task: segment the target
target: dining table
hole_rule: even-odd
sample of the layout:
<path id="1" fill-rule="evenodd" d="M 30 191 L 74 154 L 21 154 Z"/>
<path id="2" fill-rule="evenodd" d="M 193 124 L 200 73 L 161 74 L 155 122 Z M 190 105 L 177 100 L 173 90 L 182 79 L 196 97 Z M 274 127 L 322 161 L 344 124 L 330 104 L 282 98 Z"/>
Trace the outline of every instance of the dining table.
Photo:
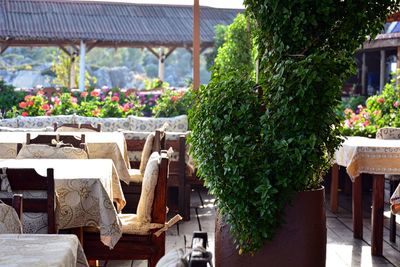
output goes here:
<path id="1" fill-rule="evenodd" d="M 0 234 L 12 234 L 10 233 L 21 234 L 22 232 L 22 227 L 21 222 L 15 209 L 11 206 L 4 203 L 0 200 Z"/>
<path id="2" fill-rule="evenodd" d="M 30 132 L 31 138 L 34 138 L 38 135 L 73 135 L 79 137 L 83 134 L 85 135 L 85 141 L 87 145 L 88 153 L 88 157 L 91 159 L 111 159 L 114 163 L 117 172 L 120 179 L 121 180 L 128 184 L 130 180 L 130 177 L 128 169 L 130 169 L 130 163 L 128 155 L 127 147 L 124 135 L 120 132 Z M 0 132 L 0 159 L 11 159 L 16 157 L 17 153 L 17 143 L 26 143 L 26 137 L 28 132 Z"/>
<path id="3" fill-rule="evenodd" d="M 81 245 L 77 237 L 71 234 L 54 235 L 46 234 L 0 234 L 0 266 L 15 267 L 83 267 L 87 267 L 89 266 Z"/>
<path id="4" fill-rule="evenodd" d="M 112 160 L 108 159 L 0 159 L 0 168 L 34 168 L 38 174 L 46 176 L 46 170 L 50 168 L 54 169 L 54 179 L 57 202 L 56 214 L 58 229 L 66 229 L 77 228 L 85 226 L 90 226 L 99 228 L 100 238 L 105 245 L 113 248 L 118 241 L 122 234 L 122 225 L 117 213 L 124 207 L 126 203 L 119 178 Z M 23 191 L 23 197 L 36 197 L 29 195 L 29 192 Z M 3 190 L 1 194 L 7 194 Z M 113 202 L 117 205 L 115 209 Z M 22 193 L 13 191 L 12 193 Z"/>
<path id="5" fill-rule="evenodd" d="M 355 238 L 363 238 L 363 232 L 362 195 L 362 173 L 371 174 L 373 178 L 371 220 L 372 227 L 371 236 L 371 255 L 382 255 L 383 249 L 383 223 L 384 201 L 384 175 L 391 174 L 400 174 L 400 140 L 390 140 L 376 139 L 364 137 L 346 137 L 341 145 L 335 152 L 335 162 L 332 168 L 331 190 L 330 197 L 331 210 L 335 213 L 338 209 L 338 190 L 339 166 L 344 166 L 352 182 L 352 200 L 353 234 Z"/>

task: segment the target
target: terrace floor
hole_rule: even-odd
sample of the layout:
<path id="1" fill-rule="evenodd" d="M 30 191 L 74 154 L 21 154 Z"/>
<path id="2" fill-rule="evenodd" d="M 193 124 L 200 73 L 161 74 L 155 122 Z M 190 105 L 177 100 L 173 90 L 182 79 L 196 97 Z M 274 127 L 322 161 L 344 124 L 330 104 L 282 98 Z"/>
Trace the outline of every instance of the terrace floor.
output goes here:
<path id="1" fill-rule="evenodd" d="M 340 201 L 340 206 L 338 214 L 334 214 L 329 211 L 329 190 L 327 190 L 326 199 L 327 207 L 326 211 L 327 221 L 327 254 L 326 267 L 365 266 L 381 267 L 386 266 L 400 266 L 400 236 L 398 235 L 396 244 L 389 242 L 388 218 L 389 214 L 389 207 L 387 206 L 385 212 L 384 246 L 384 257 L 373 257 L 370 253 L 370 241 L 371 231 L 369 194 L 364 194 L 364 240 L 354 239 L 352 231 L 351 204 L 351 196 L 341 193 L 339 197 Z M 190 248 L 193 231 L 207 231 L 209 240 L 209 251 L 214 252 L 214 226 L 215 214 L 214 201 L 212 196 L 208 195 L 206 190 L 202 190 L 201 192 L 193 191 L 191 205 L 191 220 L 187 222 L 182 222 L 172 228 L 167 232 L 166 249 L 167 252 L 176 248 Z M 100 262 L 101 266 L 112 267 L 143 267 L 147 266 L 147 261 L 109 261 L 108 263 Z M 399 226 L 396 233 L 400 233 L 400 228 Z"/>

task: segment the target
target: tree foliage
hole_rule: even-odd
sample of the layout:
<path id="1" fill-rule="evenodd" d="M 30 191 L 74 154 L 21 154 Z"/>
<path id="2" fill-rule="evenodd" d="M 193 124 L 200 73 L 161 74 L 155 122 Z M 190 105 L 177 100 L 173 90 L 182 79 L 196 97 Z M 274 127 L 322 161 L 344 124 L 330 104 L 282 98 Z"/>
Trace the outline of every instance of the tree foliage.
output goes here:
<path id="1" fill-rule="evenodd" d="M 234 44 L 224 46 L 219 49 L 212 75 L 212 82 L 205 88 L 201 88 L 197 94 L 195 107 L 190 113 L 192 153 L 198 165 L 199 173 L 215 196 L 218 207 L 229 223 L 231 232 L 241 252 L 254 252 L 261 247 L 266 240 L 271 240 L 282 221 L 284 209 L 296 192 L 319 187 L 323 175 L 329 166 L 333 152 L 341 142 L 339 130 L 340 121 L 335 112 L 340 99 L 342 83 L 355 71 L 354 52 L 365 41 L 367 36 L 372 37 L 380 31 L 388 14 L 398 8 L 398 0 L 373 1 L 369 0 L 323 0 L 319 1 L 303 0 L 244 0 L 252 25 L 260 66 L 260 84 L 264 92 L 259 99 L 253 90 L 252 73 L 254 66 L 243 64 L 251 54 L 251 49 L 235 49 L 243 39 L 232 38 Z M 259 112 L 265 104 L 265 112 Z"/>

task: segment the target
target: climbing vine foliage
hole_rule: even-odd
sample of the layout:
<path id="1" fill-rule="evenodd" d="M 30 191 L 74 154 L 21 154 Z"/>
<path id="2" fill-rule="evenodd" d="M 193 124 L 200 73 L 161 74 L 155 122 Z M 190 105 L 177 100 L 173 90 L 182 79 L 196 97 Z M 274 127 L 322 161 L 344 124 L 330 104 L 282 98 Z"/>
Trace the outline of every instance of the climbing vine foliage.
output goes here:
<path id="1" fill-rule="evenodd" d="M 340 99 L 342 83 L 355 71 L 354 51 L 359 48 L 368 36 L 372 38 L 381 31 L 387 15 L 397 10 L 400 0 L 245 0 L 247 19 L 253 23 L 252 34 L 255 40 L 260 69 L 260 83 L 263 94 L 259 98 L 253 89 L 255 84 L 251 75 L 243 75 L 243 70 L 239 66 L 231 65 L 228 72 L 214 74 L 209 86 L 199 89 L 196 102 L 190 116 L 192 131 L 192 153 L 198 165 L 199 173 L 216 199 L 219 210 L 225 216 L 240 251 L 253 253 L 263 246 L 265 241 L 273 239 L 275 232 L 282 223 L 285 207 L 297 191 L 320 188 L 321 178 L 329 166 L 335 149 L 340 145 L 339 124 L 335 111 Z"/>

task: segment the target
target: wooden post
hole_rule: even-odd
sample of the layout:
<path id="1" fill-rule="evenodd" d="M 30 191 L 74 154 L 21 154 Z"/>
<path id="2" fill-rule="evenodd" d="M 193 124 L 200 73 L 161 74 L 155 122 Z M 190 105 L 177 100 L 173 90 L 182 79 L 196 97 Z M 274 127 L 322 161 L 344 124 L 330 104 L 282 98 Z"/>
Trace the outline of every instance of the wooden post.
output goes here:
<path id="1" fill-rule="evenodd" d="M 332 167 L 331 170 L 331 189 L 330 196 L 331 212 L 333 213 L 337 213 L 338 211 L 338 196 L 339 176 L 339 165 L 335 163 Z"/>
<path id="2" fill-rule="evenodd" d="M 165 57 L 164 50 L 161 46 L 159 49 L 159 53 L 158 57 L 159 61 L 159 65 L 158 78 L 163 81 L 164 81 L 164 65 Z"/>
<path id="3" fill-rule="evenodd" d="M 77 88 L 76 87 L 75 79 L 76 75 L 76 57 L 75 53 L 72 53 L 70 57 L 70 70 L 69 85 L 69 89 Z"/>
<path id="4" fill-rule="evenodd" d="M 85 44 L 83 40 L 81 40 L 80 45 L 80 69 L 79 86 L 79 91 L 81 91 L 81 92 L 85 90 L 85 60 L 86 48 Z"/>
<path id="5" fill-rule="evenodd" d="M 366 58 L 366 52 L 363 52 L 362 57 L 362 69 L 361 78 L 362 90 L 361 94 L 363 95 L 367 95 L 367 83 L 366 78 L 367 73 Z"/>
<path id="6" fill-rule="evenodd" d="M 200 9 L 199 0 L 194 0 L 193 11 L 193 89 L 197 90 L 199 88 L 200 84 Z"/>
<path id="7" fill-rule="evenodd" d="M 371 246 L 371 254 L 374 256 L 381 256 L 383 251 L 383 223 L 384 201 L 384 175 L 373 175 L 373 190 L 372 209 L 371 213 L 372 218 L 371 223 L 372 221 Z"/>
<path id="8" fill-rule="evenodd" d="M 353 234 L 354 238 L 362 239 L 363 235 L 363 229 L 362 196 L 362 175 L 356 176 L 353 182 L 352 193 L 352 203 L 353 223 Z"/>
<path id="9" fill-rule="evenodd" d="M 385 81 L 386 63 L 386 54 L 384 49 L 381 49 L 380 54 L 380 85 L 379 89 L 381 93 L 383 89 L 386 81 Z"/>

